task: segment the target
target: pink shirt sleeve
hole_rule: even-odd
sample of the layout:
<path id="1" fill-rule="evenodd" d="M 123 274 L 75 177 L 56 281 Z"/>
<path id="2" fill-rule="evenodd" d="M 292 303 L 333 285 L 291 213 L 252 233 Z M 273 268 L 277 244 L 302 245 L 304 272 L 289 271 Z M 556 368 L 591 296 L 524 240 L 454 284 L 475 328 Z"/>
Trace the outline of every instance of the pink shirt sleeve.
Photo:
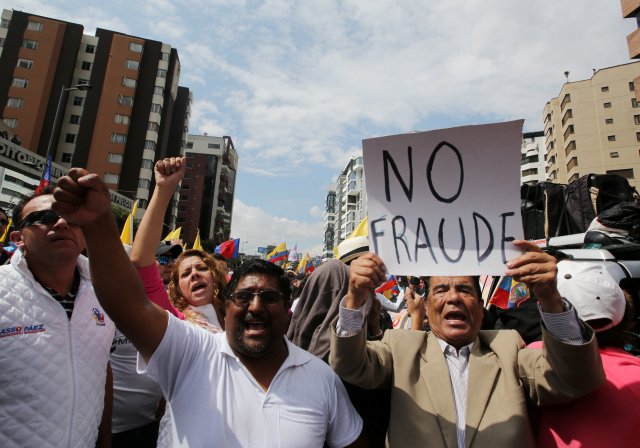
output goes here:
<path id="1" fill-rule="evenodd" d="M 136 268 L 144 286 L 146 294 L 149 300 L 166 310 L 181 320 L 185 320 L 184 314 L 177 310 L 174 305 L 170 301 L 168 295 L 161 277 L 155 264 L 145 267 L 136 267 Z"/>

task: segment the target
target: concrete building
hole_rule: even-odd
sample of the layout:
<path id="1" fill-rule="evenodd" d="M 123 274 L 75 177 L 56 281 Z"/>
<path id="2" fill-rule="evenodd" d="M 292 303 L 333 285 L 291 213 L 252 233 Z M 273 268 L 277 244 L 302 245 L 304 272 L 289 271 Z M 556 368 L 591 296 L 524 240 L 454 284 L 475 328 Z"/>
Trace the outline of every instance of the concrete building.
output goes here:
<path id="1" fill-rule="evenodd" d="M 152 186 L 153 163 L 162 157 L 180 154 L 184 147 L 188 125 L 190 98 L 188 89 L 178 87 L 180 64 L 177 51 L 168 44 L 98 28 L 94 36 L 82 34 L 84 26 L 18 11 L 3 10 L 0 26 L 0 108 L 3 121 L 22 140 L 22 146 L 42 156 L 47 154 L 50 140 L 53 161 L 65 167 L 80 166 L 99 174 L 112 189 L 139 201 L 139 217 L 146 208 Z"/>
<path id="2" fill-rule="evenodd" d="M 588 173 L 607 174 L 617 174 L 627 178 L 632 186 L 639 188 L 640 166 L 640 102 L 635 98 L 634 79 L 640 75 L 640 62 L 636 62 L 597 70 L 590 79 L 564 83 L 558 96 L 545 104 L 543 115 L 546 151 L 547 173 L 551 182 L 560 183 L 568 183 Z"/>
<path id="3" fill-rule="evenodd" d="M 203 135 L 188 135 L 186 142 L 187 169 L 179 192 L 176 226 L 182 226 L 182 238 L 186 241 L 193 241 L 199 228 L 201 240 L 212 240 L 217 245 L 229 239 L 231 226 L 236 177 L 238 162 L 238 155 L 230 136 L 218 137 Z"/>
<path id="4" fill-rule="evenodd" d="M 545 170 L 546 164 L 545 159 L 544 132 L 542 131 L 523 133 L 523 139 L 521 149 L 521 184 L 533 184 L 547 180 L 547 175 Z"/>
<path id="5" fill-rule="evenodd" d="M 325 232 L 324 241 L 323 258 L 333 258 L 333 248 L 337 246 L 349 236 L 354 229 L 367 214 L 367 202 L 363 160 L 362 155 L 351 159 L 338 177 L 335 186 L 328 191 L 326 198 L 324 218 L 325 222 L 324 228 Z"/>
<path id="6" fill-rule="evenodd" d="M 630 18 L 635 19 L 639 29 L 635 30 L 627 36 L 627 42 L 630 59 L 640 59 L 640 0 L 621 0 L 622 16 L 625 18 Z M 640 77 L 634 78 L 635 94 L 636 98 L 640 100 Z"/>

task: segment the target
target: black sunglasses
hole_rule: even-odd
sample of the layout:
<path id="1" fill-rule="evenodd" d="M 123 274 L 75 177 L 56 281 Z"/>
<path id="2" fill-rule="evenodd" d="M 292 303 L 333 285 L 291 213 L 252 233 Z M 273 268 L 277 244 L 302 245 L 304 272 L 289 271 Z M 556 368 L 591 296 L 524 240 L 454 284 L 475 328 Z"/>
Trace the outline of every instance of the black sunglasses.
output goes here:
<path id="1" fill-rule="evenodd" d="M 33 212 L 26 216 L 20 223 L 17 228 L 18 231 L 27 226 L 38 224 L 50 225 L 56 223 L 61 217 L 54 211 L 50 209 Z"/>
<path id="2" fill-rule="evenodd" d="M 255 296 L 258 296 L 261 302 L 266 305 L 276 303 L 283 295 L 280 291 L 268 289 L 270 290 L 260 290 L 256 291 L 248 290 L 241 290 L 233 292 L 230 296 L 235 305 L 239 307 L 244 308 L 248 306 Z"/>
<path id="3" fill-rule="evenodd" d="M 171 263 L 175 263 L 176 259 L 175 258 L 164 255 L 157 255 L 156 258 L 159 264 L 163 266 L 165 266 Z"/>

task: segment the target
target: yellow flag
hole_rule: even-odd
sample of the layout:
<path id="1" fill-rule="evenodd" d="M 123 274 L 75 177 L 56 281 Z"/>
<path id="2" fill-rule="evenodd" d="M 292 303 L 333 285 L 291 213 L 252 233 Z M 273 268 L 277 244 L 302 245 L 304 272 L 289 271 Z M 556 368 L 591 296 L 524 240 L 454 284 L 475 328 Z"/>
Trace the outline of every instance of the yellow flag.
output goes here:
<path id="1" fill-rule="evenodd" d="M 202 251 L 204 250 L 201 245 L 201 243 L 199 229 L 197 231 L 197 235 L 195 241 L 194 241 L 192 249 L 194 249 Z"/>
<path id="2" fill-rule="evenodd" d="M 120 237 L 122 244 L 133 245 L 134 227 L 134 220 L 137 210 L 138 201 L 136 200 L 134 204 L 131 212 L 127 218 Z"/>
<path id="3" fill-rule="evenodd" d="M 9 233 L 10 229 L 12 225 L 12 218 L 9 218 L 8 221 L 7 225 L 4 232 L 0 237 L 0 243 L 4 243 L 6 240 Z"/>
<path id="4" fill-rule="evenodd" d="M 178 227 L 178 228 L 170 232 L 164 239 L 164 241 L 169 241 L 176 240 L 180 239 L 181 229 L 181 227 Z"/>
<path id="5" fill-rule="evenodd" d="M 369 217 L 365 216 L 350 235 L 349 238 L 351 238 L 359 236 L 367 236 L 368 238 L 368 218 Z"/>

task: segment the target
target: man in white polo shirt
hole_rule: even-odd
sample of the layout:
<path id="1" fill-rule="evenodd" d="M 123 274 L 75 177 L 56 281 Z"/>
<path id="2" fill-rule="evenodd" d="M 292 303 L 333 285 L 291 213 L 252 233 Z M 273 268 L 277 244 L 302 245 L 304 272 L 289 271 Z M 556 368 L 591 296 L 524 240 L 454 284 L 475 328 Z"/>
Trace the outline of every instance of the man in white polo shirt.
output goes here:
<path id="1" fill-rule="evenodd" d="M 291 344 L 285 339 L 290 303 L 290 284 L 280 267 L 261 261 L 243 264 L 234 274 L 227 288 L 225 333 L 212 334 L 177 319 L 147 300 L 138 276 L 122 248 L 111 210 L 108 190 L 99 177 L 75 168 L 57 182 L 54 207 L 61 215 L 82 228 L 89 253 L 101 253 L 100 259 L 90 265 L 96 295 L 118 327 L 133 343 L 144 360 L 140 367 L 159 382 L 172 408 L 174 446 L 201 446 L 250 447 L 273 446 L 289 447 L 314 446 L 361 446 L 362 421 L 353 408 L 340 381 L 325 363 Z M 193 269 L 189 276 L 206 276 L 210 272 Z M 171 160 L 169 169 L 179 169 L 180 161 Z"/>

